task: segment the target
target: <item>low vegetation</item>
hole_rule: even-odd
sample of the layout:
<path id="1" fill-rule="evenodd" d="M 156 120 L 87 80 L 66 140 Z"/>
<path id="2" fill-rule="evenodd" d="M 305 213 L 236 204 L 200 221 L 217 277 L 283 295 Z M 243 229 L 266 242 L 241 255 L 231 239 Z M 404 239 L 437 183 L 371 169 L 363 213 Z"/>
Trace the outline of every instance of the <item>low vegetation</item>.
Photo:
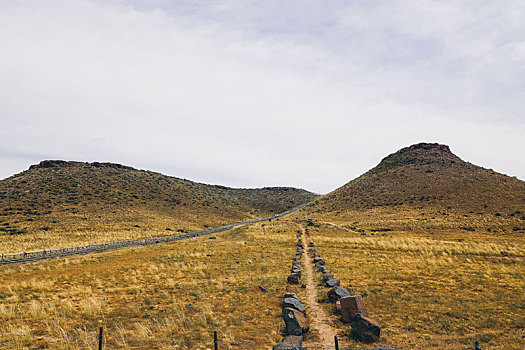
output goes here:
<path id="1" fill-rule="evenodd" d="M 291 258 L 295 252 L 297 227 L 294 217 L 309 229 L 314 245 L 343 287 L 364 297 L 370 315 L 383 327 L 379 344 L 361 345 L 350 338 L 350 327 L 340 322 L 332 304 L 325 304 L 344 346 L 371 347 L 381 344 L 404 349 L 472 349 L 477 340 L 483 349 L 525 349 L 525 241 L 525 182 L 462 161 L 444 145 L 418 144 L 389 155 L 374 169 L 320 199 L 306 191 L 283 188 L 244 190 L 205 185 L 112 164 L 62 163 L 42 164 L 0 182 L 0 254 L 131 238 L 157 236 L 216 226 L 255 217 L 269 216 L 311 200 L 313 204 L 283 219 L 246 226 L 214 235 L 184 241 L 32 263 L 0 267 L 0 333 L 19 334 L 0 337 L 11 348 L 93 349 L 96 330 L 103 325 L 111 346 L 127 349 L 206 349 L 215 329 L 223 342 L 238 344 L 229 348 L 250 348 L 239 343 L 276 344 L 282 339 L 281 301 Z M 172 344 L 151 341 L 164 339 L 183 340 Z M 306 289 L 298 289 L 299 298 L 306 300 Z M 317 330 L 311 329 L 310 340 L 318 339 Z M 318 286 L 322 299 L 328 288 Z M 149 342 L 132 342 L 128 339 L 145 339 Z"/>
<path id="2" fill-rule="evenodd" d="M 475 341 L 479 341 L 484 349 L 519 349 L 525 347 L 525 323 L 523 317 L 525 310 L 525 247 L 521 237 L 500 237 L 443 232 L 433 235 L 423 232 L 415 233 L 411 231 L 357 232 L 327 224 L 321 224 L 309 228 L 318 251 L 325 257 L 327 266 L 352 294 L 360 294 L 364 297 L 370 316 L 378 320 L 383 328 L 380 342 L 393 347 L 408 349 L 472 349 Z M 336 319 L 335 325 L 343 337 L 349 335 L 350 328 Z M 333 314 L 334 310 L 332 304 L 326 304 L 326 308 Z M 327 289 L 320 286 L 320 293 L 326 294 Z"/>
<path id="3" fill-rule="evenodd" d="M 1 253 L 19 252 L 24 250 L 47 249 L 124 239 L 157 236 L 208 228 L 250 219 L 274 215 L 310 201 L 316 196 L 308 191 L 283 187 L 252 189 L 236 189 L 197 183 L 148 171 L 139 170 L 117 164 L 45 161 L 21 173 L 0 181 L 0 235 Z"/>
<path id="4" fill-rule="evenodd" d="M 195 349 L 210 348 L 210 344 L 199 343 L 213 340 L 213 331 L 218 330 L 220 341 L 232 343 L 276 344 L 281 338 L 282 323 L 280 305 L 289 266 L 289 257 L 295 253 L 295 225 L 283 222 L 256 224 L 211 236 L 161 245 L 121 250 L 103 254 L 96 254 L 6 267 L 2 267 L 2 284 L 0 288 L 0 332 L 31 335 L 36 337 L 2 336 L 1 340 L 13 348 L 94 349 L 93 340 L 99 326 L 103 326 L 112 346 L 125 349 L 160 349 L 164 348 Z M 125 339 L 161 340 L 166 339 L 182 340 L 188 343 L 129 342 Z M 72 337 L 68 344 L 62 341 L 37 336 Z M 259 285 L 266 287 L 268 292 L 261 291 Z"/>
<path id="5" fill-rule="evenodd" d="M 396 228 L 404 230 L 441 230 L 450 229 L 479 230 L 494 229 L 500 232 L 516 232 L 525 233 L 525 182 L 466 162 L 451 153 L 447 146 L 434 144 L 418 144 L 403 149 L 383 159 L 378 166 L 327 195 L 320 198 L 307 208 L 307 217 L 317 218 L 327 221 L 351 223 L 357 221 L 374 229 L 382 229 L 376 225 L 385 223 L 390 228 Z"/>

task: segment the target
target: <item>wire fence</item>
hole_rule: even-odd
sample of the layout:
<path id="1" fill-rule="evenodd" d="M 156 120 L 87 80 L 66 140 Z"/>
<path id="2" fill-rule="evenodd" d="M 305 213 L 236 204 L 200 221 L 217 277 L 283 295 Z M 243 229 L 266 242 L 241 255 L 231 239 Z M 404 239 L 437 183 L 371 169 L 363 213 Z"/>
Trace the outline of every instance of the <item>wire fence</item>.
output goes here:
<path id="1" fill-rule="evenodd" d="M 219 350 L 254 349 L 272 349 L 276 344 L 263 344 L 243 342 L 230 342 L 219 340 L 215 331 L 213 340 L 192 340 L 170 339 L 134 339 L 103 337 L 101 330 L 95 336 L 89 337 L 38 335 L 10 333 L 0 333 L 0 349 L 46 349 L 50 348 L 55 349 L 123 349 L 212 349 Z M 301 346 L 301 350 L 313 349 L 340 350 L 359 350 L 365 348 L 349 347 L 340 347 L 336 336 L 333 345 L 313 346 Z M 294 347 L 279 347 L 279 350 L 297 350 L 300 348 Z M 383 347 L 385 350 L 390 348 Z"/>
<path id="2" fill-rule="evenodd" d="M 306 203 L 282 213 L 269 217 L 248 221 L 235 223 L 205 230 L 196 231 L 173 235 L 157 237 L 125 240 L 65 248 L 8 254 L 0 254 L 0 265 L 4 265 L 41 260 L 59 257 L 100 252 L 134 246 L 142 246 L 187 239 L 217 233 L 229 230 L 241 226 L 266 221 L 270 221 L 292 213 L 310 204 Z"/>

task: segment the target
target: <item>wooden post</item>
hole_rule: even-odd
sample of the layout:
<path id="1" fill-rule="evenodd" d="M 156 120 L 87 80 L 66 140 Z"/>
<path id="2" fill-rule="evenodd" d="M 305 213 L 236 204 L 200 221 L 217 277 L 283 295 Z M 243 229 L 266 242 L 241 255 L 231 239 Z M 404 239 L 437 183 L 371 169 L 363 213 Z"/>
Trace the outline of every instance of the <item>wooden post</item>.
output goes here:
<path id="1" fill-rule="evenodd" d="M 217 350 L 218 350 L 217 332 L 218 331 L 214 331 L 214 349 Z"/>
<path id="2" fill-rule="evenodd" d="M 334 336 L 335 348 L 336 350 L 340 350 L 339 349 L 338 339 L 337 336 Z"/>
<path id="3" fill-rule="evenodd" d="M 99 330 L 98 345 L 98 349 L 101 350 L 102 350 L 103 346 L 103 327 L 100 327 Z"/>

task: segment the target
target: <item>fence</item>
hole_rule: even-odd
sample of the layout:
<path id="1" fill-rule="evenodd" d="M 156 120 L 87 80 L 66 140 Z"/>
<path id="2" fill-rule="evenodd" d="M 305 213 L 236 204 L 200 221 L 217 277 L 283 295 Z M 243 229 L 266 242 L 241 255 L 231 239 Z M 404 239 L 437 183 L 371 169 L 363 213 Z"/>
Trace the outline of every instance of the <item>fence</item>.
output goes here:
<path id="1" fill-rule="evenodd" d="M 271 349 L 275 345 L 269 344 L 260 344 L 240 342 L 227 342 L 219 340 L 218 333 L 214 331 L 212 340 L 193 340 L 157 339 L 119 339 L 109 338 L 104 336 L 103 328 L 100 328 L 96 335 L 92 337 L 66 337 L 42 335 L 35 335 L 4 333 L 0 333 L 0 348 L 5 349 L 18 349 L 20 344 L 14 344 L 10 345 L 8 338 L 21 338 L 32 339 L 25 342 L 32 341 L 34 346 L 37 341 L 48 340 L 54 342 L 54 348 L 60 343 L 64 344 L 66 349 L 96 349 L 100 350 L 109 349 L 118 349 L 122 348 L 131 349 L 156 348 L 169 346 L 174 347 L 186 346 L 187 348 L 210 345 L 207 349 L 221 350 L 232 349 L 262 348 Z M 335 336 L 333 345 L 315 346 L 302 346 L 301 350 L 313 349 L 340 350 L 364 350 L 364 348 L 348 347 L 339 347 L 339 337 Z M 299 350 L 294 347 L 288 350 Z M 281 350 L 287 350 L 287 348 L 278 348 Z"/>
<path id="2" fill-rule="evenodd" d="M 125 240 L 65 248 L 27 252 L 12 254 L 4 254 L 0 255 L 0 265 L 4 265 L 25 262 L 82 254 L 85 254 L 135 246 L 142 246 L 154 244 L 181 240 L 211 234 L 222 232 L 240 226 L 276 219 L 294 212 L 310 204 L 306 203 L 282 213 L 269 217 L 248 221 L 235 223 L 205 230 L 189 232 L 181 234 L 158 237 Z"/>

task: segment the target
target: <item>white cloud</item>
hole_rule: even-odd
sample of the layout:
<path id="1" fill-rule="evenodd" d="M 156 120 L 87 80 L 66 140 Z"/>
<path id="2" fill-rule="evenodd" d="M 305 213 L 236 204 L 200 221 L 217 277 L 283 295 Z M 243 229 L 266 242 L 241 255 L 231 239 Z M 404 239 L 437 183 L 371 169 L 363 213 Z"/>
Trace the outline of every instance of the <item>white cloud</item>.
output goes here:
<path id="1" fill-rule="evenodd" d="M 472 2 L 448 3 L 429 1 L 384 3 L 380 5 L 315 2 L 170 2 L 87 1 L 8 2 L 0 3 L 0 177 L 8 176 L 43 158 L 51 158 L 118 162 L 205 182 L 239 186 L 294 185 L 321 192 L 329 191 L 378 163 L 383 156 L 411 143 L 426 140 L 450 144 L 458 155 L 488 167 L 525 178 L 525 164 L 519 159 L 503 155 L 506 149 L 524 149 L 525 120 L 521 112 L 524 106 L 524 26 L 519 19 L 525 8 L 519 3 Z"/>

